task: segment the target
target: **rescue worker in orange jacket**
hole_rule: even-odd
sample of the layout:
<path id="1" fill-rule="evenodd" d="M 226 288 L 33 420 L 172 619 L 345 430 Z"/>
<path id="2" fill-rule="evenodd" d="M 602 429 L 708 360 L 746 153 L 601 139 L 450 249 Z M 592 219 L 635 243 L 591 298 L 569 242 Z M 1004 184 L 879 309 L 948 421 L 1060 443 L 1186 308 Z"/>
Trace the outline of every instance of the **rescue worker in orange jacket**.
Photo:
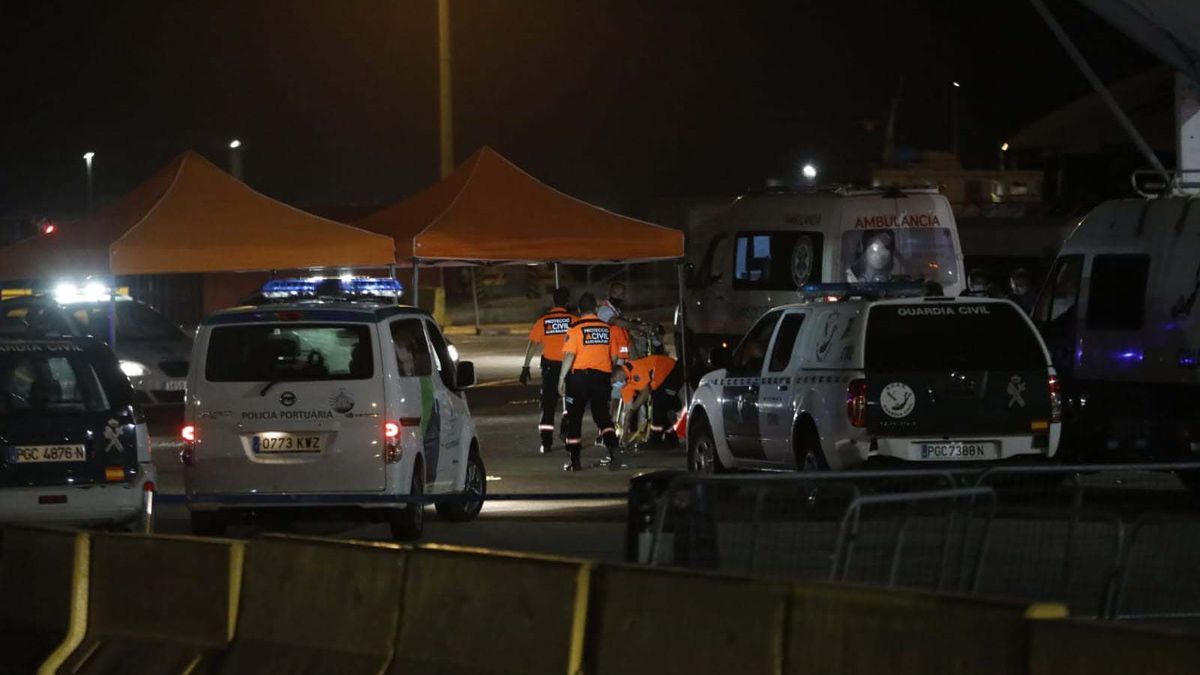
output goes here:
<path id="1" fill-rule="evenodd" d="M 649 442 L 649 446 L 661 446 L 675 440 L 670 426 L 671 416 L 682 408 L 679 393 L 683 384 L 682 368 L 678 367 L 676 360 L 666 355 L 661 342 L 654 344 L 654 353 L 625 364 L 626 376 L 626 389 L 622 393 L 626 400 L 623 424 L 627 423 L 648 402 L 652 403 Z"/>
<path id="2" fill-rule="evenodd" d="M 569 460 L 563 469 L 567 471 L 578 471 L 582 469 L 580 457 L 582 446 L 582 417 L 585 408 L 590 407 L 592 416 L 607 449 L 610 469 L 616 470 L 620 465 L 616 432 L 608 405 L 611 394 L 611 384 L 614 365 L 619 355 L 619 345 L 613 341 L 611 327 L 596 316 L 597 301 L 591 293 L 584 293 L 578 301 L 580 317 L 570 326 L 564 348 L 563 367 L 559 377 L 558 391 L 566 400 L 566 412 L 563 424 Z"/>
<path id="3" fill-rule="evenodd" d="M 552 450 L 555 415 L 560 399 L 557 387 L 562 367 L 563 350 L 570 325 L 576 318 L 567 308 L 571 296 L 567 288 L 556 288 L 553 293 L 553 307 L 534 322 L 529 334 L 529 341 L 520 378 L 521 384 L 528 384 L 531 380 L 530 364 L 535 345 L 540 345 L 542 350 L 540 362 L 541 376 L 541 415 L 538 427 L 540 435 L 540 453 L 548 453 Z"/>

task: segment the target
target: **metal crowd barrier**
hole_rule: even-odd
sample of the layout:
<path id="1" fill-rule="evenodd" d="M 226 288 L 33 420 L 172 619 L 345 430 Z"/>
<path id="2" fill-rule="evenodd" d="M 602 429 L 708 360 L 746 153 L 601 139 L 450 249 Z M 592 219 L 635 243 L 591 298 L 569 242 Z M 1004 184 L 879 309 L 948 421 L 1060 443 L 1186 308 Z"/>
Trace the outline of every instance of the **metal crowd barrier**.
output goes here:
<path id="1" fill-rule="evenodd" d="M 1011 466 L 883 471 L 849 471 L 795 474 L 701 476 L 679 472 L 650 473 L 631 482 L 627 558 L 632 562 L 814 580 L 823 579 L 1058 602 L 1069 605 L 1074 616 L 1118 620 L 1193 621 L 1200 617 L 1200 516 L 1197 500 L 1175 474 L 1200 470 L 1200 462 Z"/>

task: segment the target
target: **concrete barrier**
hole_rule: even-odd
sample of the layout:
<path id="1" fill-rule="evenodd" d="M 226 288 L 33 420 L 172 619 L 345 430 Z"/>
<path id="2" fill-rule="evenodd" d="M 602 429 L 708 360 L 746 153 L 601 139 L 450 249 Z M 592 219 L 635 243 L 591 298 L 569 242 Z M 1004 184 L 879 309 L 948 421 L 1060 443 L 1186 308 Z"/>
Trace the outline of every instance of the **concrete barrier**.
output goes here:
<path id="1" fill-rule="evenodd" d="M 789 585 L 785 583 L 649 568 L 602 566 L 594 574 L 584 673 L 591 675 L 661 675 L 665 673 L 705 673 L 778 674 L 782 656 L 784 631 Z"/>
<path id="2" fill-rule="evenodd" d="M 82 636 L 83 614 L 72 619 L 73 596 L 79 594 L 86 605 L 88 558 L 88 534 L 64 531 L 9 527 L 3 531 L 4 552 L 0 560 L 0 675 L 34 673 L 40 665 L 73 637 L 76 641 Z"/>
<path id="3" fill-rule="evenodd" d="M 90 569 L 88 586 L 86 634 L 61 664 L 48 662 L 40 672 L 79 673 L 138 673 L 148 675 L 210 672 L 216 658 L 230 641 L 236 623 L 244 544 L 227 540 L 138 535 L 94 534 L 91 538 Z"/>
<path id="4" fill-rule="evenodd" d="M 1028 665 L 1031 619 L 1065 618 L 1067 609 L 1060 605 L 1035 605 L 915 592 L 830 584 L 795 585 L 792 596 L 784 674 L 860 675 L 887 673 L 894 675 L 1025 675 Z"/>
<path id="5" fill-rule="evenodd" d="M 269 537 L 247 543 L 238 626 L 234 639 L 218 669 L 222 675 L 276 673 L 324 673 L 346 675 L 381 673 L 390 662 L 400 614 L 406 553 L 401 547 L 385 544 L 358 544 L 297 538 Z"/>
<path id="6" fill-rule="evenodd" d="M 390 673 L 452 673 L 456 675 L 508 673 L 570 675 L 578 672 L 582 655 L 590 565 L 582 561 L 439 546 L 425 546 L 413 551 L 408 558 L 402 618 Z"/>
<path id="7" fill-rule="evenodd" d="M 1030 675 L 1129 675 L 1135 673 L 1162 675 L 1194 675 L 1200 672 L 1200 633 L 1122 624 L 1072 621 L 1039 622 L 1033 627 Z"/>

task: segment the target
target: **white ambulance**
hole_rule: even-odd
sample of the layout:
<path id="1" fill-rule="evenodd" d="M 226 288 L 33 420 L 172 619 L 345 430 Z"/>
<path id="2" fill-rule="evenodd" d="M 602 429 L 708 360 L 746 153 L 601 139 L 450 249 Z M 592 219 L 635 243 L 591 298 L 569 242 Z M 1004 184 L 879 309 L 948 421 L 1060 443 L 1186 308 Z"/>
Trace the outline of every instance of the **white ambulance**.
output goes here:
<path id="1" fill-rule="evenodd" d="M 480 512 L 486 489 L 486 476 L 475 428 L 463 392 L 475 382 L 473 364 L 456 361 L 443 334 L 431 317 L 420 309 L 392 304 L 323 298 L 235 308 L 207 317 L 198 330 L 187 389 L 183 452 L 186 494 L 195 533 L 220 534 L 233 519 L 264 516 L 273 518 L 348 517 L 387 522 L 397 539 L 415 539 L 422 534 L 425 495 L 445 497 L 435 501 L 438 516 L 454 521 L 470 520 Z"/>
<path id="2" fill-rule="evenodd" d="M 1114 200 L 1100 204 L 1082 220 L 1060 251 L 1032 313 L 1063 379 L 1065 403 L 1064 453 L 1077 460 L 1124 459 L 1200 459 L 1200 325 L 1200 208 L 1193 197 Z"/>
<path id="3" fill-rule="evenodd" d="M 957 296 L 965 287 L 962 253 L 954 217 L 948 200 L 935 189 L 835 189 L 755 193 L 741 197 L 706 225 L 688 232 L 689 273 L 686 312 L 688 347 L 693 359 L 703 361 L 715 345 L 733 346 L 768 309 L 799 300 L 798 290 L 811 283 L 873 283 L 903 281 L 936 281 L 946 296 Z"/>

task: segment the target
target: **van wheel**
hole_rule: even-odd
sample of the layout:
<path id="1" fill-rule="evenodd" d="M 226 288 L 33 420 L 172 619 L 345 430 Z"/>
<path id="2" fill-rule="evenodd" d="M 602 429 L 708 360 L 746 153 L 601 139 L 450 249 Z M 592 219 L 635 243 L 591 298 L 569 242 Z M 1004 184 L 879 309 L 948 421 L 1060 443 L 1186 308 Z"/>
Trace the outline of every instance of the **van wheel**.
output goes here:
<path id="1" fill-rule="evenodd" d="M 795 451 L 797 470 L 803 472 L 824 471 L 830 468 L 821 446 L 819 436 L 811 420 L 806 420 L 799 423 L 794 433 L 795 445 Z"/>
<path id="2" fill-rule="evenodd" d="M 726 469 L 721 462 L 710 426 L 706 418 L 700 417 L 692 422 L 693 427 L 689 429 L 688 458 L 688 469 L 692 472 L 702 474 L 712 474 L 725 473 Z"/>
<path id="3" fill-rule="evenodd" d="M 218 512 L 198 511 L 194 511 L 190 513 L 190 524 L 192 533 L 197 536 L 218 537 L 223 537 L 226 533 L 228 522 L 224 515 Z"/>
<path id="4" fill-rule="evenodd" d="M 476 447 L 472 445 L 468 455 L 464 488 L 462 496 L 473 498 L 465 501 L 440 502 L 436 504 L 436 510 L 439 518 L 452 522 L 467 522 L 477 517 L 483 506 L 486 493 L 486 470 Z"/>
<path id="5" fill-rule="evenodd" d="M 399 541 L 411 541 L 419 539 L 423 533 L 424 513 L 424 502 L 415 501 L 408 504 L 405 508 L 393 510 L 389 514 L 389 524 L 391 528 L 393 538 Z M 424 471 L 422 462 L 417 461 L 414 465 L 409 497 L 415 498 L 424 497 Z"/>

